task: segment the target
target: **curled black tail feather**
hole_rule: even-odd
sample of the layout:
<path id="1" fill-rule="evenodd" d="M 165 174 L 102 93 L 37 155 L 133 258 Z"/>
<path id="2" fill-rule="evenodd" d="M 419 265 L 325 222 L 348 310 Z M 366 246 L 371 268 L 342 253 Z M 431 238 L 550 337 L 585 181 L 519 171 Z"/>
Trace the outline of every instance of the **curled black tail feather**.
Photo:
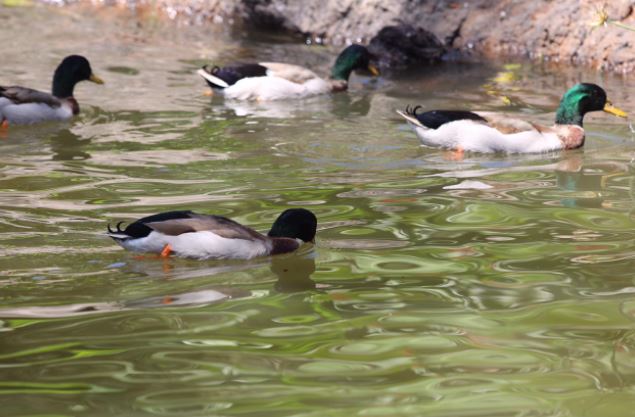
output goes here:
<path id="1" fill-rule="evenodd" d="M 109 233 L 125 233 L 125 229 L 121 229 L 120 225 L 124 223 L 124 221 L 121 221 L 117 223 L 114 230 L 111 229 L 110 223 L 107 224 L 107 229 Z"/>
<path id="2" fill-rule="evenodd" d="M 405 114 L 410 116 L 417 117 L 417 111 L 423 108 L 421 107 L 423 106 L 417 105 L 412 107 L 409 105 L 407 105 L 405 109 Z"/>

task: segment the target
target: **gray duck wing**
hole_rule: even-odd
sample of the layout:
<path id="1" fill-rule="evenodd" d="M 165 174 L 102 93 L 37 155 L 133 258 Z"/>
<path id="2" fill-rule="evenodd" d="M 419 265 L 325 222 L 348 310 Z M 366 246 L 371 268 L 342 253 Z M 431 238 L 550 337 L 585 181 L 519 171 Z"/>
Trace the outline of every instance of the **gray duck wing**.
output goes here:
<path id="1" fill-rule="evenodd" d="M 188 218 L 169 219 L 169 220 L 146 223 L 145 225 L 163 234 L 176 236 L 185 233 L 208 231 L 225 238 L 234 239 L 257 240 L 266 240 L 266 237 L 261 234 L 230 219 L 220 216 L 191 213 Z"/>
<path id="2" fill-rule="evenodd" d="M 15 104 L 38 103 L 46 104 L 54 108 L 60 107 L 62 103 L 60 99 L 48 93 L 24 87 L 16 86 L 12 86 L 6 87 L 0 86 L 0 96 L 8 99 Z"/>

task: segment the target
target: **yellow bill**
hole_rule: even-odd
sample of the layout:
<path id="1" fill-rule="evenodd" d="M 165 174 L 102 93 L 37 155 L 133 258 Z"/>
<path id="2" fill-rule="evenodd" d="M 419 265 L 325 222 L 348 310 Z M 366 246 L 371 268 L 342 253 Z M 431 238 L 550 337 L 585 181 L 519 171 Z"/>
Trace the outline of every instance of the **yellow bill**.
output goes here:
<path id="1" fill-rule="evenodd" d="M 104 84 L 104 81 L 99 77 L 94 74 L 91 73 L 90 78 L 89 76 L 89 81 L 90 81 L 97 84 Z"/>
<path id="2" fill-rule="evenodd" d="M 603 111 L 614 115 L 620 117 L 624 118 L 628 117 L 628 114 L 622 110 L 618 108 L 613 106 L 611 102 L 607 101 L 603 109 Z"/>
<path id="3" fill-rule="evenodd" d="M 370 71 L 373 76 L 379 76 L 380 74 L 380 72 L 378 68 L 374 65 L 373 64 L 369 64 L 368 66 L 368 70 Z"/>

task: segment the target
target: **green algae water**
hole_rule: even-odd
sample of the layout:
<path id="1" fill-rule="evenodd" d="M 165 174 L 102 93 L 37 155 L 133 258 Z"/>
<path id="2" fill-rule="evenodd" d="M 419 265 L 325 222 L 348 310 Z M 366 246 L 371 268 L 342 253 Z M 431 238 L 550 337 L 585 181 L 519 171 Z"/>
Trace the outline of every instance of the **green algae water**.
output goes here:
<path id="1" fill-rule="evenodd" d="M 587 142 L 582 150 L 540 155 L 468 155 L 459 162 L 443 151 L 425 148 L 394 111 L 417 103 L 428 109 L 456 107 L 504 111 L 549 125 L 563 91 L 580 80 L 602 84 L 615 104 L 633 112 L 635 89 L 633 81 L 574 69 L 556 70 L 523 64 L 449 65 L 376 79 L 353 77 L 350 92 L 298 102 L 234 103 L 202 96 L 206 86 L 194 73 L 203 63 L 253 59 L 285 61 L 308 65 L 325 75 L 338 49 L 304 45 L 296 39 L 224 32 L 214 27 L 184 27 L 127 16 L 93 16 L 78 9 L 0 8 L 0 82 L 49 90 L 51 73 L 63 55 L 84 53 L 106 85 L 80 84 L 75 91 L 83 112 L 73 122 L 10 128 L 0 141 L 0 406 L 6 416 L 321 416 L 631 416 L 635 392 L 635 248 L 634 139 L 626 122 L 597 112 L 586 116 Z M 107 223 L 180 208 L 225 215 L 264 232 L 282 210 L 298 205 L 314 210 L 320 220 L 317 242 L 292 255 L 241 262 L 165 260 L 125 252 L 104 235 Z"/>

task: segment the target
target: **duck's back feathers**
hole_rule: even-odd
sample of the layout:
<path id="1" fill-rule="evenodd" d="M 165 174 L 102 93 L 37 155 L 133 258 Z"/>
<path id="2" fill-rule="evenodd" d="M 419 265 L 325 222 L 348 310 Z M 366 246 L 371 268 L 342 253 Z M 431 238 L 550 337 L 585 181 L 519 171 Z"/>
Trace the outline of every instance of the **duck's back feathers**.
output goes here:
<path id="1" fill-rule="evenodd" d="M 260 63 L 260 65 L 266 68 L 268 76 L 283 78 L 294 83 L 302 84 L 311 80 L 320 78 L 317 74 L 307 68 L 301 66 L 283 63 L 271 62 Z"/>
<path id="2" fill-rule="evenodd" d="M 158 221 L 154 221 L 146 223 L 148 227 L 163 234 L 175 236 L 187 233 L 209 231 L 221 237 L 229 239 L 264 240 L 263 235 L 232 220 L 221 216 L 211 215 L 204 215 L 193 213 L 189 213 L 189 217 L 185 218 L 177 218 L 169 220 Z"/>
<path id="3" fill-rule="evenodd" d="M 211 88 L 226 88 L 237 83 L 241 79 L 253 77 L 261 77 L 267 75 L 267 68 L 260 64 L 238 64 L 224 67 L 213 66 L 215 67 L 204 66 L 198 73 L 208 82 Z"/>
<path id="4" fill-rule="evenodd" d="M 513 117 L 504 113 L 486 112 L 474 112 L 479 116 L 490 126 L 502 133 L 508 134 L 517 133 L 528 131 L 535 131 L 542 132 L 548 130 L 549 127 L 539 125 L 535 123 Z"/>
<path id="5" fill-rule="evenodd" d="M 8 87 L 0 86 L 0 97 L 4 97 L 14 104 L 37 103 L 41 103 L 56 108 L 61 106 L 61 100 L 51 94 L 24 87 L 16 86 L 10 86 Z"/>
<path id="6" fill-rule="evenodd" d="M 79 106 L 76 100 L 72 98 L 61 99 L 56 97 L 51 94 L 23 87 L 14 86 L 8 87 L 4 87 L 0 86 L 0 121 L 6 120 L 11 124 L 30 124 L 50 120 L 54 120 L 61 121 L 70 119 L 73 115 L 79 113 Z"/>
<path id="7" fill-rule="evenodd" d="M 417 110 L 421 108 L 417 106 L 412 108 L 406 108 L 405 114 L 417 120 L 421 126 L 431 129 L 436 129 L 447 123 L 463 120 L 469 120 L 478 121 L 486 123 L 486 119 L 474 112 L 458 110 L 436 110 L 418 113 Z"/>
<path id="8" fill-rule="evenodd" d="M 123 230 L 119 229 L 120 224 L 118 224 L 116 230 L 111 231 L 109 227 L 109 235 L 114 238 L 119 238 L 122 236 L 129 238 L 142 238 L 147 236 L 154 231 L 170 236 L 176 236 L 187 233 L 207 231 L 211 232 L 221 237 L 232 239 L 264 239 L 263 235 L 243 226 L 232 220 L 221 216 L 196 214 L 190 211 L 171 211 L 145 217 L 134 222 L 129 225 Z"/>

